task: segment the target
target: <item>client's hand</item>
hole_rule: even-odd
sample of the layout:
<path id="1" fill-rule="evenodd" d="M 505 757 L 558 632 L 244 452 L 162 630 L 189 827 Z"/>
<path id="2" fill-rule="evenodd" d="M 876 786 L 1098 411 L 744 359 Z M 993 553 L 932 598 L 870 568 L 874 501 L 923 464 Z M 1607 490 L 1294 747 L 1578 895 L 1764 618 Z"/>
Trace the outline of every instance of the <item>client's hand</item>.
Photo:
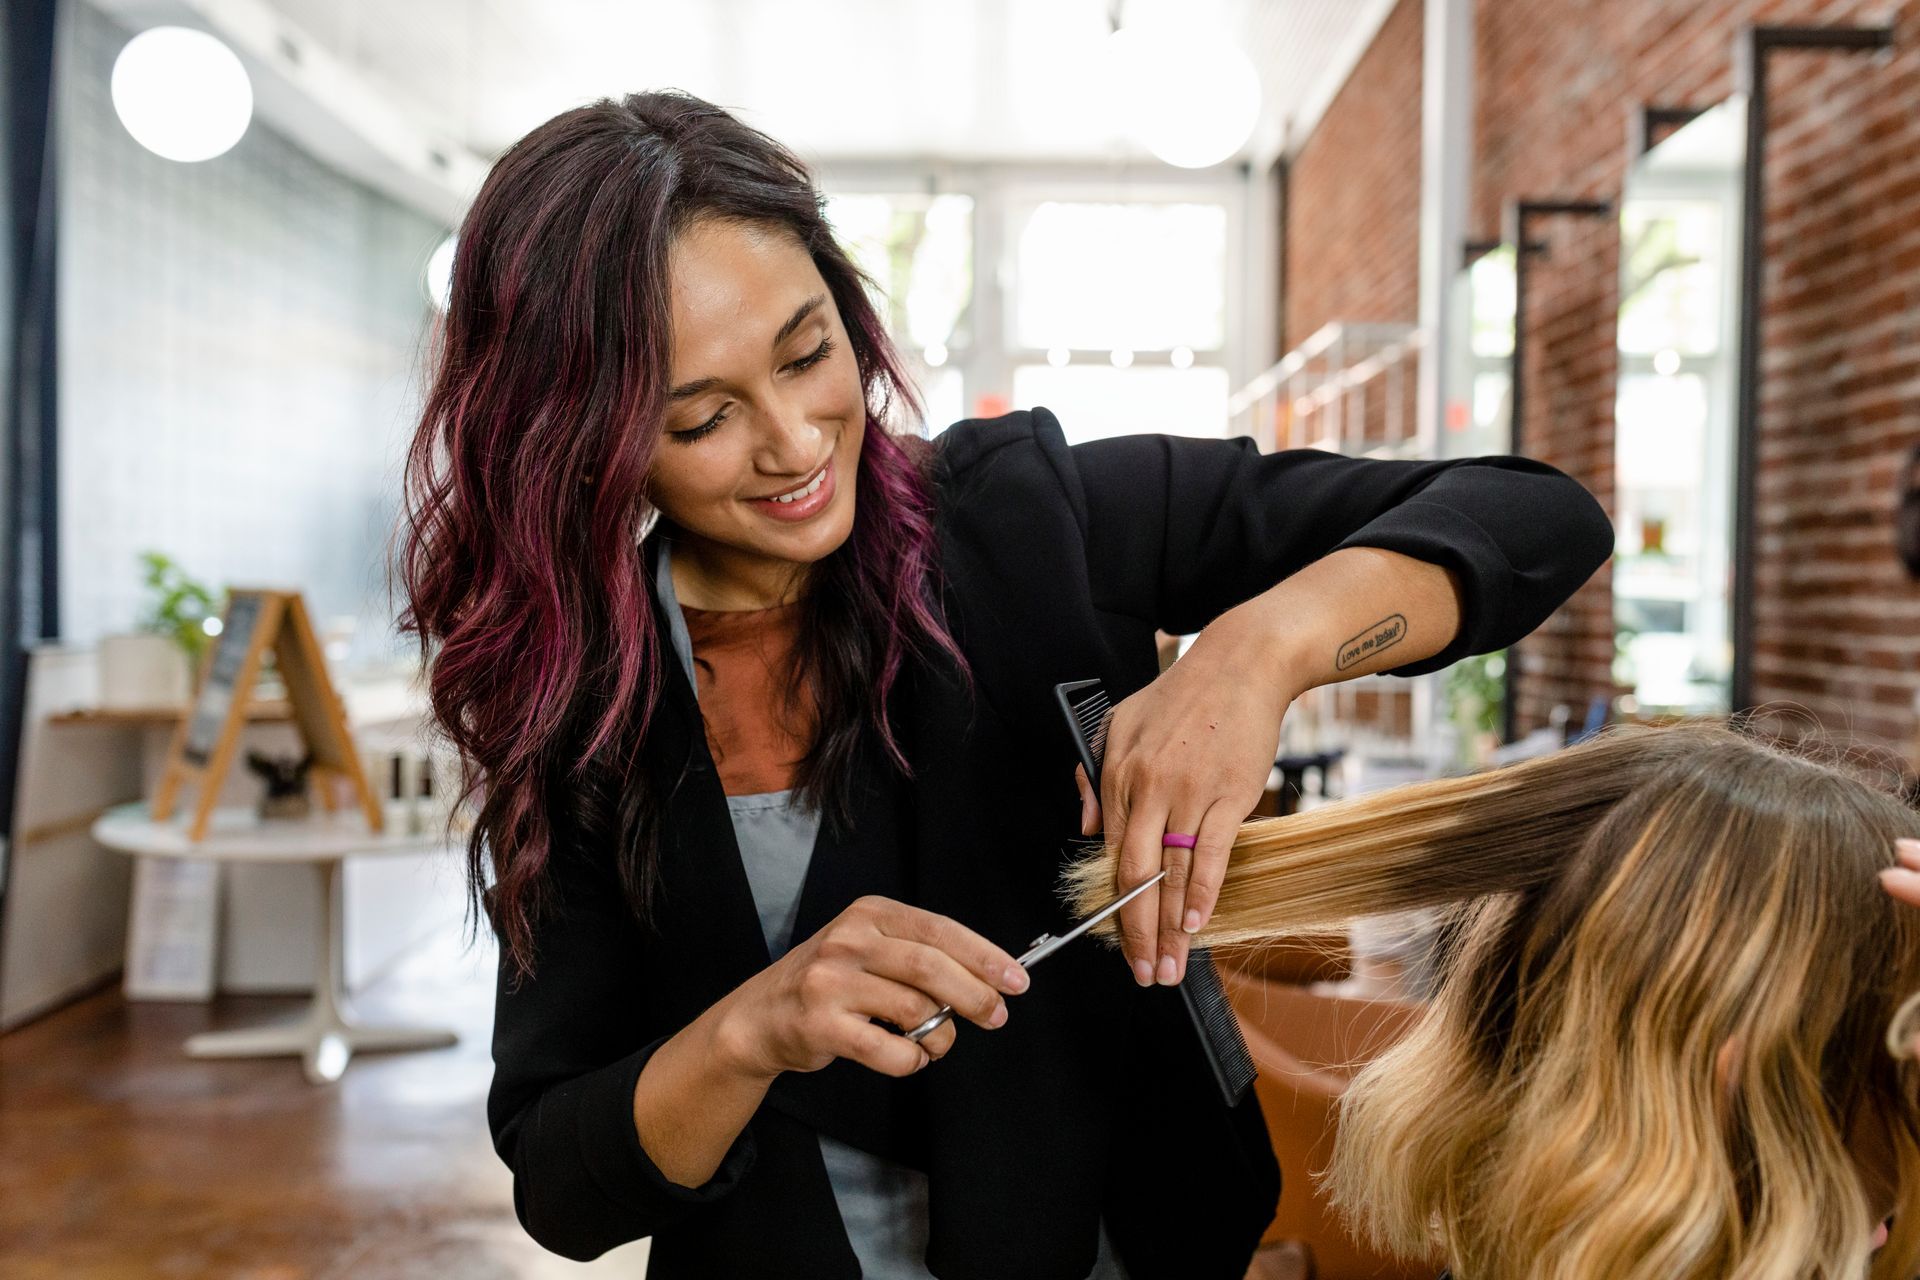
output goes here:
<path id="1" fill-rule="evenodd" d="M 1894 841 L 1895 853 L 1900 865 L 1881 872 L 1882 882 L 1887 891 L 1897 899 L 1920 908 L 1920 839 L 1902 838 Z"/>
<path id="2" fill-rule="evenodd" d="M 1883 885 L 1890 894 L 1901 901 L 1920 908 L 1920 840 L 1904 838 L 1895 840 L 1895 851 L 1899 866 L 1880 872 Z M 1920 1058 L 1920 1030 L 1909 1041 L 1909 1052 Z"/>

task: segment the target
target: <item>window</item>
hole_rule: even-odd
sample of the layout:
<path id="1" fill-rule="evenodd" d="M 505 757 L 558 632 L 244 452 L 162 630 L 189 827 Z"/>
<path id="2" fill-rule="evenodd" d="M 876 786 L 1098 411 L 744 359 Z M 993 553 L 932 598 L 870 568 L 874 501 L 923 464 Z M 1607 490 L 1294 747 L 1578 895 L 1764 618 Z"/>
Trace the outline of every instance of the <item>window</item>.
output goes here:
<path id="1" fill-rule="evenodd" d="M 1010 301 L 1012 345 L 1030 350 L 1132 351 L 1219 350 L 1225 338 L 1226 210 L 1218 204 L 1083 203 L 1047 201 L 1011 211 L 1015 230 L 1014 278 Z"/>
<path id="2" fill-rule="evenodd" d="M 925 418 L 918 426 L 930 434 L 964 416 L 963 371 L 972 349 L 971 311 L 973 298 L 974 201 L 966 194 L 842 192 L 828 196 L 827 217 L 841 243 L 880 291 L 874 299 L 924 401 Z"/>
<path id="3" fill-rule="evenodd" d="M 1438 443 L 1439 457 L 1450 458 L 1504 454 L 1511 448 L 1511 360 L 1514 340 L 1515 296 L 1514 256 L 1510 247 L 1502 246 L 1477 256 L 1469 267 L 1456 275 L 1451 289 L 1447 322 L 1456 339 L 1449 347 L 1450 362 L 1443 427 Z"/>
<path id="4" fill-rule="evenodd" d="M 1226 365 L 1229 210 L 1221 201 L 1031 199 L 1010 204 L 1011 279 L 1007 307 L 1013 398 L 1017 406 L 1045 405 L 1057 414 L 1070 443 L 1141 431 L 1217 437 L 1226 433 L 1229 378 Z"/>
<path id="5" fill-rule="evenodd" d="M 1143 185 L 1063 170 L 1041 183 L 1003 165 L 959 166 L 933 174 L 876 169 L 823 176 L 834 233 L 883 292 L 885 322 L 927 404 L 923 430 L 932 435 L 959 419 L 1042 405 L 1057 413 L 1071 441 L 1137 431 L 1223 436 L 1238 293 L 1232 264 L 1239 224 L 1239 187 L 1214 178 Z"/>
<path id="6" fill-rule="evenodd" d="M 1118 368 L 1096 364 L 1060 367 L 1041 364 L 1015 366 L 1013 383 L 1015 404 L 1022 406 L 1043 405 L 1057 413 L 1069 444 L 1121 434 L 1145 432 L 1218 437 L 1226 419 L 1229 390 L 1227 370 L 1221 367 L 1177 369 L 1172 367 Z"/>

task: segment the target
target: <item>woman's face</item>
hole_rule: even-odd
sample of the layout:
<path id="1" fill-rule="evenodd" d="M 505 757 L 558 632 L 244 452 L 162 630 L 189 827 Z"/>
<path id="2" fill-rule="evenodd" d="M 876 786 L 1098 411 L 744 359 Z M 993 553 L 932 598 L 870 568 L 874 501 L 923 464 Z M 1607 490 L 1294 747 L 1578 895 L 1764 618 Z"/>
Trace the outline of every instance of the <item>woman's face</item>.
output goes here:
<path id="1" fill-rule="evenodd" d="M 697 608 L 758 608 L 799 596 L 810 565 L 837 549 L 851 532 L 866 411 L 859 371 L 835 303 L 809 254 L 792 235 L 777 229 L 705 218 L 681 234 L 670 251 L 672 348 L 667 420 L 647 489 L 655 506 L 689 535 L 675 546 L 675 581 L 684 603 Z M 798 493 L 788 504 L 768 499 Z"/>

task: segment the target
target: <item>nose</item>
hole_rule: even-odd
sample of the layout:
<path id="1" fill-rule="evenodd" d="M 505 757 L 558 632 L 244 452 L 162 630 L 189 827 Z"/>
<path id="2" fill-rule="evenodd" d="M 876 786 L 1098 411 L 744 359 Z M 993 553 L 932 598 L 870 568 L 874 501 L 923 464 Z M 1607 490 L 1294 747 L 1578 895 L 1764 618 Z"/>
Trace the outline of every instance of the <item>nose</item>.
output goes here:
<path id="1" fill-rule="evenodd" d="M 789 401 L 775 403 L 763 418 L 765 424 L 759 465 L 768 473 L 798 477 L 807 474 L 820 462 L 823 449 L 823 432 L 810 422 L 802 404 Z"/>

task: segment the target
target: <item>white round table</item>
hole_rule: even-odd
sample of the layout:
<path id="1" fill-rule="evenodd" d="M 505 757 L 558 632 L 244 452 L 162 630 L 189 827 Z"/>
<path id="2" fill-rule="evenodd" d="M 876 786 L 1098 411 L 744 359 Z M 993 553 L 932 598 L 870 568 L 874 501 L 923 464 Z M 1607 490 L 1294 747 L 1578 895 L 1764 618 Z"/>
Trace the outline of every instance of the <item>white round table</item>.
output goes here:
<path id="1" fill-rule="evenodd" d="M 456 1044 L 458 1037 L 451 1029 L 362 1025 L 356 1021 L 343 982 L 344 928 L 341 867 L 349 856 L 429 855 L 448 846 L 439 836 L 371 832 L 359 809 L 318 810 L 309 819 L 262 819 L 247 809 L 216 809 L 203 839 L 194 842 L 187 837 L 190 808 L 165 821 L 152 820 L 148 800 L 114 806 L 95 821 L 90 832 L 102 845 L 135 856 L 311 865 L 319 878 L 323 908 L 313 995 L 307 1010 L 293 1020 L 250 1029 L 196 1034 L 185 1041 L 186 1054 L 198 1058 L 300 1056 L 308 1079 L 316 1084 L 338 1081 L 354 1052 L 439 1048 Z"/>

